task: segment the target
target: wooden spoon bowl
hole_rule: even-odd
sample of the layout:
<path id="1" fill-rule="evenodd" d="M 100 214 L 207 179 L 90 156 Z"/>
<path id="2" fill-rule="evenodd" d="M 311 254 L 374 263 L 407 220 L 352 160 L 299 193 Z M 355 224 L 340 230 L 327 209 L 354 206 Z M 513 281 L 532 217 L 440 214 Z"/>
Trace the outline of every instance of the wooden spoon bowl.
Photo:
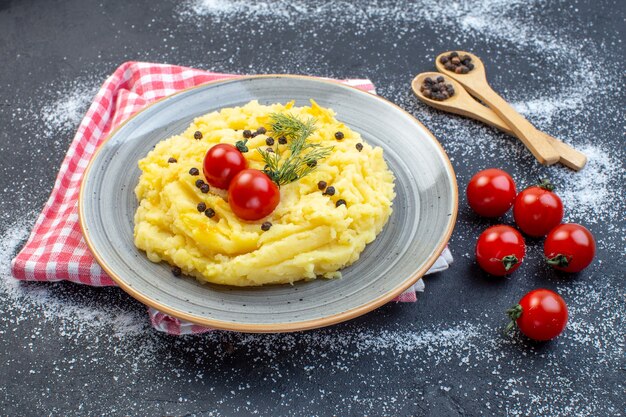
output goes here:
<path id="1" fill-rule="evenodd" d="M 514 134 L 512 130 L 487 107 L 476 101 L 465 89 L 462 85 L 447 75 L 435 72 L 426 72 L 417 75 L 413 80 L 411 84 L 412 89 L 418 99 L 428 105 L 443 111 L 449 112 L 476 119 L 493 126 L 510 134 Z M 426 97 L 421 90 L 424 80 L 429 77 L 434 79 L 443 75 L 446 84 L 451 84 L 455 92 L 453 96 L 445 100 L 436 100 Z"/>
<path id="2" fill-rule="evenodd" d="M 441 57 L 449 55 L 453 51 L 449 51 L 441 54 L 436 57 L 436 69 L 442 73 L 450 75 L 452 78 L 457 79 L 456 77 L 464 77 L 464 84 L 469 83 L 471 84 L 474 80 L 478 80 L 477 88 L 481 88 L 483 83 L 487 83 L 486 72 L 483 61 L 475 55 L 471 53 L 463 51 L 456 51 L 459 55 L 460 58 L 466 55 L 470 57 L 474 68 L 466 74 L 458 74 L 453 71 L 447 70 L 444 64 L 440 62 Z"/>

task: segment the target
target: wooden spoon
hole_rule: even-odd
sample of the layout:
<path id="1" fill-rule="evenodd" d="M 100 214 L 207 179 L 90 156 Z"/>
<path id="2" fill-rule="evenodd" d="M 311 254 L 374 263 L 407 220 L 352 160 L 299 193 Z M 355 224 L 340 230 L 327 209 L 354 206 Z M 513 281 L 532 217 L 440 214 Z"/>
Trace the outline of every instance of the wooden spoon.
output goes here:
<path id="1" fill-rule="evenodd" d="M 444 55 L 449 55 L 451 51 L 443 53 L 436 57 L 436 67 L 442 73 L 457 81 L 467 89 L 471 95 L 478 98 L 493 110 L 510 128 L 515 134 L 526 146 L 540 163 L 547 165 L 551 165 L 555 163 L 559 160 L 559 156 L 557 152 L 537 129 L 521 115 L 514 110 L 511 106 L 490 87 L 487 81 L 484 65 L 480 59 L 474 55 L 463 51 L 457 51 L 460 56 L 467 55 L 471 57 L 474 67 L 468 74 L 457 74 L 453 71 L 448 71 L 440 61 L 440 57 Z"/>
<path id="2" fill-rule="evenodd" d="M 436 72 L 426 72 L 417 75 L 413 80 L 411 84 L 413 90 L 416 96 L 424 103 L 440 110 L 461 115 L 478 120 L 495 127 L 513 136 L 516 136 L 515 132 L 492 110 L 488 107 L 483 105 L 477 101 L 465 90 L 461 84 L 447 76 Z M 553 146 L 560 156 L 559 162 L 566 166 L 577 171 L 583 168 L 588 160 L 586 156 L 569 145 L 545 133 L 540 131 L 540 134 Z M 425 78 L 430 77 L 434 79 L 439 76 L 444 76 L 446 83 L 452 85 L 455 91 L 454 95 L 446 100 L 440 101 L 435 100 L 425 97 L 420 90 Z"/>

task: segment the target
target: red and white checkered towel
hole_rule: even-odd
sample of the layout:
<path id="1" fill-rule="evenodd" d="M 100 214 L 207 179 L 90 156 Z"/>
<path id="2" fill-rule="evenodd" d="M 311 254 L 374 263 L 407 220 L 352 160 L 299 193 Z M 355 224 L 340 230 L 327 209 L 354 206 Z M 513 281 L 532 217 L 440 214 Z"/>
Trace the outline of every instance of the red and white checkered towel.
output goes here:
<path id="1" fill-rule="evenodd" d="M 77 205 L 80 186 L 84 171 L 96 149 L 115 127 L 148 104 L 183 89 L 214 81 L 239 77 L 237 75 L 216 73 L 178 66 L 138 62 L 125 62 L 103 84 L 82 121 L 65 157 L 48 201 L 38 218 L 27 242 L 11 263 L 13 276 L 18 280 L 41 281 L 60 281 L 65 280 L 93 286 L 115 286 L 115 282 L 105 274 L 90 252 L 83 238 L 78 221 L 78 210 Z M 207 332 L 211 329 L 179 320 L 150 308 L 149 313 L 152 324 L 158 330 L 177 335 Z M 416 291 L 424 291 L 422 280 L 394 300 L 407 303 L 416 301 Z M 446 270 L 453 257 L 447 248 L 428 273 Z M 374 85 L 368 79 L 349 79 L 340 82 L 374 93 Z"/>

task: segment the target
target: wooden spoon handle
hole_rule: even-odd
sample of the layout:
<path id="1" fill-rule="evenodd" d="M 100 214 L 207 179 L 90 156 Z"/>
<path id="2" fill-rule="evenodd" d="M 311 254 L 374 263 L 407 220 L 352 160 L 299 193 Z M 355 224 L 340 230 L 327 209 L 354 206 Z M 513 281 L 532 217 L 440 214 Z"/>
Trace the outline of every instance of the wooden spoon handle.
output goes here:
<path id="1" fill-rule="evenodd" d="M 587 161 L 586 155 L 567 144 L 555 138 L 544 132 L 540 132 L 558 153 L 560 156 L 559 162 L 564 165 L 576 171 L 580 170 L 586 165 Z"/>
<path id="2" fill-rule="evenodd" d="M 426 103 L 440 110 L 457 114 L 477 120 L 494 127 L 512 136 L 517 137 L 514 131 L 494 112 L 489 108 L 477 102 L 474 104 L 469 105 L 465 108 L 445 106 L 430 103 Z M 576 171 L 580 170 L 586 165 L 587 159 L 586 155 L 567 144 L 555 138 L 544 132 L 540 131 L 546 141 L 551 144 L 559 155 L 559 163 L 560 163 Z"/>
<path id="3" fill-rule="evenodd" d="M 494 127 L 512 136 L 517 137 L 516 133 L 492 110 L 476 101 L 472 99 L 470 100 L 459 100 L 455 106 L 446 105 L 445 101 L 440 103 L 438 102 L 426 102 L 430 105 L 441 110 L 457 114 L 477 120 Z M 555 150 L 559 155 L 559 162 L 564 165 L 576 171 L 580 170 L 586 165 L 587 157 L 583 153 L 544 132 L 538 131 L 544 138 Z"/>
<path id="4" fill-rule="evenodd" d="M 512 136 L 517 137 L 514 131 L 494 112 L 489 108 L 475 101 L 476 105 L 470 105 L 465 108 L 445 108 L 442 106 L 432 106 L 442 110 L 457 114 L 477 120 L 494 127 Z M 558 139 L 551 136 L 545 132 L 539 131 L 544 138 L 556 151 L 559 155 L 559 163 L 560 163 L 576 171 L 580 170 L 586 165 L 587 159 L 586 155 Z"/>
<path id="5" fill-rule="evenodd" d="M 489 84 L 485 84 L 480 90 L 474 90 L 468 85 L 463 85 L 469 90 L 471 94 L 480 99 L 490 107 L 511 129 L 515 134 L 525 145 L 540 163 L 547 165 L 551 165 L 559 161 L 559 155 L 550 142 L 546 140 L 545 135 L 537 129 L 529 122 L 512 108 L 506 101 L 490 88 L 486 88 Z M 456 79 L 463 84 L 458 78 Z"/>

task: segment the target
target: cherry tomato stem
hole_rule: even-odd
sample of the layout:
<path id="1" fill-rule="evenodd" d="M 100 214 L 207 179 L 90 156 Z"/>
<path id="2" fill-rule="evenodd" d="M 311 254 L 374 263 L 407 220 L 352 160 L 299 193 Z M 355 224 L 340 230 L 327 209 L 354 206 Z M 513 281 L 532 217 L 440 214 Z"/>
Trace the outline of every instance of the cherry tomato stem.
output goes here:
<path id="1" fill-rule="evenodd" d="M 521 305 L 520 304 L 516 304 L 516 305 L 508 309 L 506 312 L 510 320 L 506 327 L 505 332 L 507 333 L 511 331 L 516 325 L 516 320 L 522 315 L 523 309 Z"/>
<path id="2" fill-rule="evenodd" d="M 517 264 L 519 263 L 519 261 L 517 257 L 513 254 L 504 257 L 500 260 L 503 264 L 504 267 L 507 272 Z"/>

